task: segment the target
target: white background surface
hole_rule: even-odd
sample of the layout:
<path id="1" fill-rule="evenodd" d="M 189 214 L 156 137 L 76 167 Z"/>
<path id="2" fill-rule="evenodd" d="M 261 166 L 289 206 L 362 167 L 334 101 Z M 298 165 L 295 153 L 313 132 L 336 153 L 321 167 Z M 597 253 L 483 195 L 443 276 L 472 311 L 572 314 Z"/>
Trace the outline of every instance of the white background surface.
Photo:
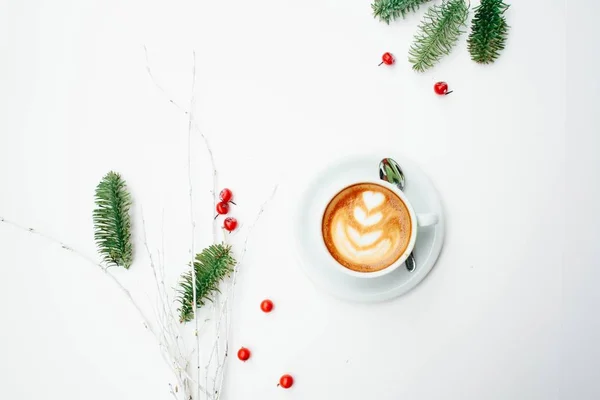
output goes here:
<path id="1" fill-rule="evenodd" d="M 147 77 L 143 46 L 147 46 L 155 76 L 178 103 L 189 102 L 193 49 L 198 54 L 196 115 L 215 152 L 222 186 L 233 187 L 239 205 L 234 216 L 249 222 L 276 183 L 283 185 L 253 234 L 238 286 L 234 316 L 233 349 L 245 344 L 255 351 L 251 363 L 231 362 L 227 377 L 225 400 L 250 399 L 593 399 L 599 394 L 587 356 L 595 351 L 589 314 L 598 312 L 592 306 L 577 314 L 563 309 L 593 302 L 590 283 L 580 286 L 569 272 L 565 280 L 565 204 L 566 150 L 587 170 L 597 142 L 589 136 L 571 145 L 566 140 L 567 99 L 573 98 L 576 111 L 596 109 L 576 93 L 567 92 L 565 5 L 560 1 L 517 1 L 507 14 L 511 30 L 506 51 L 495 65 L 482 68 L 469 60 L 464 36 L 451 56 L 425 75 L 413 73 L 405 57 L 421 13 L 388 26 L 372 19 L 368 0 L 180 2 L 64 1 L 3 1 L 0 10 L 1 39 L 0 216 L 40 229 L 94 255 L 91 215 L 94 186 L 109 169 L 119 170 L 128 181 L 136 203 L 135 220 L 139 226 L 141 205 L 149 225 L 150 241 L 159 244 L 161 212 L 165 211 L 169 275 L 173 283 L 186 264 L 189 245 L 186 118 L 158 92 Z M 0 272 L 0 399 L 167 399 L 169 376 L 152 341 L 118 291 L 99 272 L 55 246 L 5 226 L 0 226 L 1 267 Z M 285 196 L 291 166 L 309 171 L 331 155 L 378 149 L 384 145 L 410 155 L 428 172 L 441 193 L 447 213 L 447 240 L 439 263 L 421 285 L 406 296 L 384 304 L 360 305 L 340 302 L 316 290 L 295 265 L 285 228 L 294 199 Z M 210 165 L 199 138 L 193 138 L 195 204 L 200 225 L 196 246 L 210 242 Z M 151 276 L 141 251 L 131 271 L 117 273 L 140 301 L 151 304 Z M 444 99 L 434 96 L 431 85 L 438 80 L 447 80 L 455 92 Z M 295 389 L 285 392 L 275 387 L 278 377 L 288 371 L 296 377 Z M 587 225 L 567 236 L 572 245 L 593 247 L 593 239 L 581 244 L 578 238 L 594 231 Z M 375 67 L 383 51 L 393 52 L 399 60 L 393 68 Z M 264 296 L 274 299 L 277 312 L 267 317 L 256 308 Z M 589 265 L 596 257 L 592 250 L 579 253 L 578 264 Z M 578 292 L 576 303 L 564 302 L 564 294 Z M 585 82 L 591 101 L 598 83 Z M 587 210 L 597 204 L 585 197 Z M 582 183 L 592 177 L 577 174 Z"/>

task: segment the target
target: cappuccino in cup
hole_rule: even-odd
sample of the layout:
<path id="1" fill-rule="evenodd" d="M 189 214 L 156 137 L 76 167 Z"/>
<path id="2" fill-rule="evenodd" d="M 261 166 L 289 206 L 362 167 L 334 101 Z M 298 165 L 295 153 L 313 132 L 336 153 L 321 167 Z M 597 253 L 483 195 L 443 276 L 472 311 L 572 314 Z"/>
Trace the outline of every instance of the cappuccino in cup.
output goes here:
<path id="1" fill-rule="evenodd" d="M 413 218 L 407 204 L 397 193 L 385 186 L 374 183 L 356 183 L 343 189 L 333 196 L 324 211 L 321 230 L 324 243 L 331 256 L 341 265 L 351 271 L 362 273 L 367 273 L 381 271 L 395 264 L 407 251 L 410 244 L 414 245 L 414 239 L 412 235 L 416 233 Z"/>

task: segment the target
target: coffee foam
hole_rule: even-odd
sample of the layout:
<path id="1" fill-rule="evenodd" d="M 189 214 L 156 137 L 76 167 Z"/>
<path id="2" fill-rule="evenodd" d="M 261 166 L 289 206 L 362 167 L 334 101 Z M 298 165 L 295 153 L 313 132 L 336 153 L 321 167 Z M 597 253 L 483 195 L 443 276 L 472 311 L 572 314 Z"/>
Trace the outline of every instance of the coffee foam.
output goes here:
<path id="1" fill-rule="evenodd" d="M 391 190 L 381 185 L 369 183 L 361 183 L 347 187 L 337 194 L 329 203 L 323 217 L 322 232 L 325 243 L 331 255 L 342 265 L 352 270 L 362 272 L 375 272 L 386 268 L 398 260 L 405 251 L 409 243 L 412 229 L 410 215 L 404 202 Z"/>

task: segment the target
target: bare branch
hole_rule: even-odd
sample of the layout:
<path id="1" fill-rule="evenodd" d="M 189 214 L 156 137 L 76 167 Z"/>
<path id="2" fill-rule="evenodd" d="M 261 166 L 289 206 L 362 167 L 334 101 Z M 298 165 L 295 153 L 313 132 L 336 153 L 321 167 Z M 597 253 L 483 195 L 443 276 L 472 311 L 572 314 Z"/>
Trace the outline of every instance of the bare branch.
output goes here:
<path id="1" fill-rule="evenodd" d="M 228 312 L 230 307 L 233 303 L 239 268 L 243 261 L 248 248 L 248 243 L 250 235 L 264 213 L 267 206 L 275 196 L 279 186 L 277 183 L 273 188 L 270 195 L 262 204 L 254 220 L 248 228 L 244 244 L 239 259 L 234 268 L 232 280 L 230 285 L 223 300 L 220 314 L 218 320 L 216 330 L 216 337 L 211 350 L 209 358 L 209 362 L 206 367 L 207 373 L 214 354 L 217 354 L 217 358 L 220 358 L 218 347 L 218 343 L 220 338 L 219 334 L 222 320 L 226 318 L 225 329 L 225 351 L 222 359 L 218 362 L 213 380 L 213 388 L 218 382 L 218 389 L 213 390 L 216 394 L 216 399 L 219 399 L 222 389 L 226 360 L 228 356 L 229 336 L 231 320 L 228 316 Z"/>
<path id="2" fill-rule="evenodd" d="M 192 145 L 191 147 L 193 124 L 193 112 L 195 100 L 196 68 L 196 55 L 194 50 L 193 55 L 192 77 L 190 101 L 188 116 L 188 173 L 189 195 L 189 204 L 191 228 L 191 260 L 190 264 L 193 290 L 193 317 L 195 328 L 194 334 L 196 341 L 196 345 L 199 350 L 200 343 L 198 314 L 197 307 L 197 287 L 195 265 L 195 251 L 194 247 L 195 243 L 195 229 L 196 225 L 193 208 L 194 208 L 192 169 L 191 165 L 192 161 Z M 197 367 L 197 399 L 200 399 L 201 388 L 200 381 L 200 371 Z M 201 351 L 197 351 L 197 363 L 200 364 Z"/>
<path id="3" fill-rule="evenodd" d="M 150 67 L 148 52 L 147 48 L 144 44 L 144 50 L 146 62 L 146 70 L 151 80 L 157 89 L 166 97 L 169 102 L 185 114 L 188 114 L 188 111 L 186 110 L 171 98 L 163 87 L 159 83 L 155 77 Z"/>
<path id="4" fill-rule="evenodd" d="M 6 224 L 25 232 L 41 237 L 50 242 L 57 244 L 63 249 L 76 255 L 92 265 L 101 269 L 113 282 L 125 296 L 134 307 L 141 318 L 143 324 L 155 337 L 158 341 L 158 337 L 152 325 L 146 315 L 135 301 L 128 289 L 126 289 L 116 277 L 110 272 L 108 268 L 80 251 L 67 244 L 33 228 L 28 228 L 18 223 L 0 217 L 0 223 Z"/>

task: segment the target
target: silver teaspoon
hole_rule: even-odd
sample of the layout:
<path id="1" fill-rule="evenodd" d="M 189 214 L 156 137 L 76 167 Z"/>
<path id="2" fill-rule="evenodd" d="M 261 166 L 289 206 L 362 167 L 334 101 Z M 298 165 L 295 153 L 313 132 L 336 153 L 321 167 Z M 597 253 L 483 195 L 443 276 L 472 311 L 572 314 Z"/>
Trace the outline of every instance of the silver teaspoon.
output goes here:
<path id="1" fill-rule="evenodd" d="M 384 158 L 379 165 L 379 177 L 383 180 L 394 185 L 403 191 L 405 186 L 405 177 L 398 163 L 394 160 L 390 158 Z M 416 261 L 413 253 L 411 252 L 405 262 L 405 266 L 409 272 L 413 272 L 416 268 Z"/>

